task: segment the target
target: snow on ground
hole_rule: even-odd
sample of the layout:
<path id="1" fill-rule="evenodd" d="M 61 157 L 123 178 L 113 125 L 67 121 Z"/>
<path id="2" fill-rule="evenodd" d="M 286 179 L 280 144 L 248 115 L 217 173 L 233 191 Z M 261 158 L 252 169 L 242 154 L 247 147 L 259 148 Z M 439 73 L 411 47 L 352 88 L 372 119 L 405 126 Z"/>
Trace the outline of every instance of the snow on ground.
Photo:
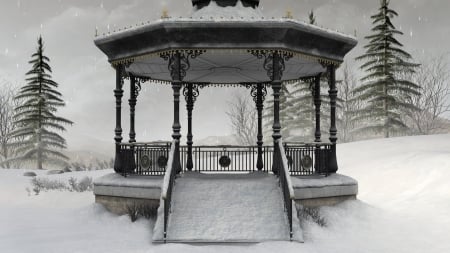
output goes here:
<path id="1" fill-rule="evenodd" d="M 421 253 L 426 252 L 437 253 L 450 252 L 450 241 L 448 236 L 450 229 L 450 135 L 407 137 L 384 140 L 375 140 L 338 145 L 338 160 L 341 174 L 353 177 L 359 181 L 359 201 L 350 201 L 334 207 L 321 208 L 320 214 L 326 220 L 327 226 L 321 227 L 307 220 L 303 226 L 306 243 L 272 242 L 244 245 L 193 245 L 177 244 L 159 245 L 151 244 L 152 230 L 152 222 L 141 219 L 132 224 L 126 216 L 118 217 L 107 212 L 101 207 L 95 204 L 92 192 L 79 193 L 69 192 L 44 192 L 36 196 L 29 196 L 25 189 L 30 186 L 29 179 L 22 176 L 23 170 L 0 170 L 0 252 L 181 252 L 356 252 L 404 252 Z M 80 178 L 87 174 L 94 177 L 112 172 L 108 171 L 82 172 L 48 176 L 54 178 L 76 176 Z"/>

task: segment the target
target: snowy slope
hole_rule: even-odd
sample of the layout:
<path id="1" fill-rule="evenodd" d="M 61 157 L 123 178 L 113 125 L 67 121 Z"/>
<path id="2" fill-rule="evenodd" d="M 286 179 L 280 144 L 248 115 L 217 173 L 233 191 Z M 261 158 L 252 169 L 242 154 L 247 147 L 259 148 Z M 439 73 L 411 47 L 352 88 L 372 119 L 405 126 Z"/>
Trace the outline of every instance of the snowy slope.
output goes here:
<path id="1" fill-rule="evenodd" d="M 285 242 L 268 242 L 251 245 L 238 245 L 228 246 L 220 245 L 198 246 L 180 244 L 158 245 L 151 244 L 152 232 L 152 222 L 141 220 L 131 224 L 127 216 L 119 217 L 108 213 L 98 205 L 93 204 L 93 193 L 48 192 L 35 196 L 28 196 L 24 188 L 29 187 L 29 178 L 22 177 L 23 171 L 11 170 L 0 170 L 0 252 L 206 252 L 350 252 L 441 253 L 450 252 L 450 181 L 450 135 L 437 135 L 375 140 L 338 145 L 338 159 L 341 173 L 356 178 L 359 182 L 359 201 L 348 202 L 335 207 L 322 208 L 320 212 L 326 221 L 327 227 L 321 227 L 307 220 L 303 227 L 305 238 L 305 244 Z M 79 173 L 98 173 L 93 176 L 99 176 L 100 171 Z M 61 177 L 59 174 L 50 177 Z"/>

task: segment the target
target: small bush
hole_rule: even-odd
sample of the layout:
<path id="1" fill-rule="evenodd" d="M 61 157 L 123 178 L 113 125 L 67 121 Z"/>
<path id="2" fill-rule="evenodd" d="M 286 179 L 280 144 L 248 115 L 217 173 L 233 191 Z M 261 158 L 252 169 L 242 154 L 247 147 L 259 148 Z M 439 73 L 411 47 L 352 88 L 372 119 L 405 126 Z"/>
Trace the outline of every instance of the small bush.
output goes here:
<path id="1" fill-rule="evenodd" d="M 326 220 L 320 214 L 320 208 L 314 208 L 300 207 L 298 210 L 298 217 L 302 220 L 310 220 L 322 227 L 326 226 Z"/>
<path id="2" fill-rule="evenodd" d="M 78 192 L 93 191 L 93 181 L 91 177 L 86 176 L 79 181 L 78 183 L 76 178 L 72 177 L 68 180 L 68 184 L 65 183 L 58 180 L 54 180 L 45 178 L 39 178 L 35 177 L 31 179 L 32 190 L 33 190 L 36 196 L 42 191 L 54 190 Z"/>
<path id="3" fill-rule="evenodd" d="M 76 178 L 72 177 L 69 180 L 69 191 L 83 192 L 88 191 L 92 191 L 93 189 L 93 181 L 91 177 L 87 177 L 87 176 L 80 180 L 78 183 Z"/>
<path id="4" fill-rule="evenodd" d="M 142 217 L 147 219 L 151 219 L 156 217 L 158 207 L 156 206 L 145 204 L 138 204 L 134 203 L 126 206 L 127 213 L 130 218 L 132 222 L 134 222 L 140 217 Z"/>

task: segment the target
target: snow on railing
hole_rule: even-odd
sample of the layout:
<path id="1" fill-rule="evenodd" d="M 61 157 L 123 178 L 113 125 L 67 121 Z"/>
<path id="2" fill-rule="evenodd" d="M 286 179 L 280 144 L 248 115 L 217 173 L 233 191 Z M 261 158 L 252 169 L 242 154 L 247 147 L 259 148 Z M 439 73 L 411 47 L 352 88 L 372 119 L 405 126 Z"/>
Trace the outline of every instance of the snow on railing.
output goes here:
<path id="1" fill-rule="evenodd" d="M 168 162 L 166 172 L 163 180 L 163 184 L 161 193 L 161 197 L 162 199 L 166 199 L 167 197 L 167 193 L 169 189 L 170 182 L 171 176 L 173 172 L 173 164 L 175 152 L 175 139 L 172 143 L 171 148 L 169 154 Z"/>
<path id="2" fill-rule="evenodd" d="M 276 153 L 277 157 L 276 161 L 277 171 L 279 177 L 281 188 L 282 188 L 284 204 L 286 211 L 289 223 L 289 231 L 291 241 L 293 236 L 292 221 L 293 223 L 293 204 L 295 196 L 293 187 L 289 171 L 288 162 L 285 151 L 283 145 L 282 141 L 281 139 L 276 142 L 277 148 L 276 146 L 277 151 Z"/>
<path id="3" fill-rule="evenodd" d="M 293 185 L 290 176 L 287 157 L 286 154 L 286 153 L 281 140 L 278 143 L 280 151 L 282 162 L 282 163 L 283 168 L 281 173 L 284 173 L 284 175 L 286 179 L 287 186 L 289 191 L 290 198 L 293 199 L 295 198 Z"/>

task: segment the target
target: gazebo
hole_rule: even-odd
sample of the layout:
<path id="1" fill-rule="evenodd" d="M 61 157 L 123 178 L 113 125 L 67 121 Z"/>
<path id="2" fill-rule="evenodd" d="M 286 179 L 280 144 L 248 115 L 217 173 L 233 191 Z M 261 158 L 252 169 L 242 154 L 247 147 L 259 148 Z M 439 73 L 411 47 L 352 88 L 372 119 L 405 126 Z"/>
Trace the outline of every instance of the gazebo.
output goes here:
<path id="1" fill-rule="evenodd" d="M 99 36 L 94 40 L 97 47 L 106 54 L 116 73 L 116 83 L 114 92 L 116 100 L 115 153 L 115 172 L 124 176 L 135 174 L 140 175 L 161 175 L 165 177 L 162 193 L 165 208 L 164 215 L 168 219 L 173 186 L 177 174 L 190 171 L 223 173 L 261 171 L 279 176 L 292 231 L 292 189 L 290 177 L 296 175 L 329 175 L 337 172 L 336 145 L 337 140 L 336 117 L 337 90 L 336 85 L 336 70 L 343 61 L 344 57 L 358 42 L 352 37 L 289 18 L 273 19 L 265 18 L 258 9 L 259 0 L 191 0 L 195 10 L 191 17 L 185 18 L 162 17 L 159 21 L 146 23 L 116 32 Z M 204 87 L 217 87 L 238 86 L 246 87 L 253 98 L 258 119 L 258 134 L 254 146 L 194 146 L 192 130 L 192 115 L 196 99 Z M 171 85 L 173 92 L 173 131 L 171 143 L 149 143 L 136 141 L 135 124 L 135 109 L 141 85 L 157 84 Z M 310 83 L 314 94 L 315 118 L 314 143 L 283 143 L 280 122 L 280 99 L 282 86 L 299 80 Z M 330 119 L 329 142 L 322 142 L 320 126 L 321 105 L 320 78 L 325 75 L 329 85 Z M 273 89 L 273 143 L 264 146 L 262 126 L 263 104 L 269 88 Z M 123 143 L 121 114 L 123 91 L 125 80 L 129 81 L 130 96 L 129 101 L 130 124 L 129 141 Z M 188 117 L 186 145 L 181 145 L 180 102 L 180 95 L 185 97 Z"/>

